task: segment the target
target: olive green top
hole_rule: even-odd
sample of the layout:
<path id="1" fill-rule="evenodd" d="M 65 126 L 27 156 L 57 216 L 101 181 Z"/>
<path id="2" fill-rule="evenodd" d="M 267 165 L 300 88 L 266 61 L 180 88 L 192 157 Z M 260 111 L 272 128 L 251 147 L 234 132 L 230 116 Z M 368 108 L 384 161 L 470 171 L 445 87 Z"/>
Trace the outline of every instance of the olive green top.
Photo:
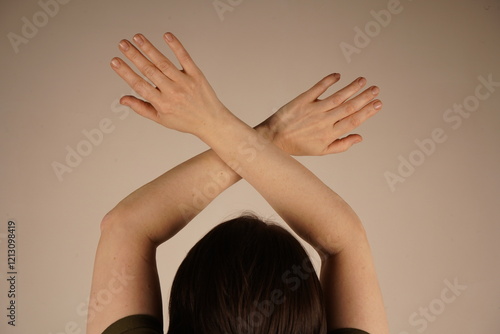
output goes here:
<path id="1" fill-rule="evenodd" d="M 102 334 L 163 334 L 163 327 L 160 321 L 154 317 L 147 315 L 132 315 L 121 319 L 110 325 Z M 328 334 L 369 334 L 366 332 L 361 330 L 355 329 L 336 329 Z"/>

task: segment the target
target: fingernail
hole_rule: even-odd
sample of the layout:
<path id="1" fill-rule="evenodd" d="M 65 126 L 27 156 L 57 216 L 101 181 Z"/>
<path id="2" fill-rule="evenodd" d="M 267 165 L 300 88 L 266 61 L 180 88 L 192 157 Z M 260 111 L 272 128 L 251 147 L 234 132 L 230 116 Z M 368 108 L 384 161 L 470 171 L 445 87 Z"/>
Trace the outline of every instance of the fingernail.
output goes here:
<path id="1" fill-rule="evenodd" d="M 115 58 L 111 61 L 111 64 L 113 67 L 118 68 L 120 66 L 120 62 Z"/>
<path id="2" fill-rule="evenodd" d="M 335 79 L 339 79 L 340 78 L 340 74 L 338 73 L 334 73 L 333 75 Z"/>
<path id="3" fill-rule="evenodd" d="M 375 95 L 379 93 L 379 88 L 376 86 L 375 86 L 371 88 L 371 91 L 373 95 Z"/>
<path id="4" fill-rule="evenodd" d="M 136 43 L 141 46 L 143 45 L 144 41 L 144 39 L 142 35 L 140 34 L 136 34 L 133 38 Z"/>
<path id="5" fill-rule="evenodd" d="M 366 83 L 366 79 L 364 77 L 360 77 L 358 80 L 358 84 L 361 86 L 362 86 Z"/>
<path id="6" fill-rule="evenodd" d="M 173 40 L 173 37 L 171 33 L 165 33 L 165 34 L 164 36 L 167 41 L 170 42 Z"/>
<path id="7" fill-rule="evenodd" d="M 382 105 L 382 102 L 380 101 L 375 101 L 373 105 L 376 110 L 377 110 L 381 109 Z"/>
<path id="8" fill-rule="evenodd" d="M 119 44 L 120 48 L 124 51 L 127 51 L 129 49 L 128 42 L 124 41 L 121 41 Z"/>

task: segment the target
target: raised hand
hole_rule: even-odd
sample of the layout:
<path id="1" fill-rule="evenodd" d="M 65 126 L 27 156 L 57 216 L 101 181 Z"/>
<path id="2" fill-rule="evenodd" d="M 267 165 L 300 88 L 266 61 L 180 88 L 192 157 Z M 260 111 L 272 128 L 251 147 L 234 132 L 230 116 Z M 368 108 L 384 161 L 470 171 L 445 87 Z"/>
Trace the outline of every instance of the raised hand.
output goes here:
<path id="1" fill-rule="evenodd" d="M 383 107 L 380 100 L 373 100 L 379 93 L 378 87 L 373 86 L 355 96 L 366 84 L 366 79 L 362 77 L 357 79 L 346 87 L 321 100 L 319 98 L 329 87 L 339 81 L 340 75 L 337 73 L 326 76 L 311 88 L 282 107 L 274 114 L 258 126 L 257 130 L 274 142 L 278 147 L 292 155 L 323 155 L 343 152 L 363 139 L 359 134 L 348 134 L 353 130 Z"/>
<path id="2" fill-rule="evenodd" d="M 122 40 L 119 45 L 122 52 L 152 84 L 136 73 L 124 62 L 119 58 L 114 58 L 111 64 L 116 73 L 145 100 L 141 100 L 131 96 L 126 96 L 121 99 L 121 103 L 130 107 L 136 112 L 141 115 L 174 130 L 196 134 L 209 125 L 209 120 L 217 119 L 219 111 L 227 114 L 227 110 L 219 100 L 212 88 L 181 43 L 172 33 L 165 33 L 164 39 L 175 55 L 182 67 L 181 71 L 166 57 L 159 51 L 141 34 L 134 35 L 134 41 L 139 49 L 126 40 Z"/>
<path id="3" fill-rule="evenodd" d="M 112 67 L 144 100 L 138 99 L 132 96 L 126 96 L 121 99 L 121 103 L 129 106 L 139 114 L 169 128 L 198 135 L 211 128 L 230 113 L 218 98 L 201 71 L 196 65 L 178 39 L 169 32 L 163 37 L 182 66 L 181 71 L 141 34 L 134 35 L 134 40 L 139 49 L 126 40 L 120 41 L 120 49 L 124 54 L 152 84 L 136 73 L 124 62 L 118 58 L 113 58 Z M 366 79 L 361 77 L 342 89 L 323 99 L 319 99 L 323 93 L 340 79 L 340 75 L 336 73 L 325 77 L 311 88 L 294 99 L 281 108 L 274 114 L 256 127 L 258 132 L 286 152 L 293 155 L 322 155 L 343 152 L 363 139 L 359 134 L 348 134 L 378 111 L 383 104 L 379 100 L 374 100 L 379 92 L 378 87 L 373 86 L 356 95 L 366 84 Z"/>

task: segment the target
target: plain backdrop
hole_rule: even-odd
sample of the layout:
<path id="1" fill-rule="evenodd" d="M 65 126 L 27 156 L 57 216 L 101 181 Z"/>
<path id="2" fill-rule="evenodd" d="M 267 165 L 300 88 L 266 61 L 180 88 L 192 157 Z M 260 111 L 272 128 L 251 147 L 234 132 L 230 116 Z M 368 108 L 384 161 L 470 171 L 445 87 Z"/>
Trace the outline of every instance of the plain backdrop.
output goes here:
<path id="1" fill-rule="evenodd" d="M 118 105 L 117 99 L 131 90 L 108 66 L 112 57 L 121 55 L 116 44 L 140 31 L 169 56 L 173 56 L 162 40 L 163 32 L 172 31 L 180 38 L 225 104 L 243 120 L 253 126 L 326 75 L 338 71 L 343 77 L 327 94 L 361 76 L 381 88 L 382 112 L 358 128 L 365 141 L 342 155 L 297 158 L 348 201 L 363 220 L 371 242 L 392 334 L 500 333 L 499 237 L 500 159 L 500 0 L 305 1 L 223 0 L 158 1 L 4 0 L 0 1 L 0 99 L 0 333 L 85 333 L 85 315 L 100 221 L 113 206 L 132 191 L 207 147 L 199 139 L 163 128 Z M 214 225 L 247 209 L 269 218 L 283 222 L 249 185 L 242 181 L 224 193 L 178 235 L 160 248 L 158 258 L 166 314 L 170 285 L 177 267 L 191 246 Z M 8 221 L 16 222 L 16 298 L 8 298 Z M 16 327 L 10 326 L 7 307 L 12 299 L 16 304 Z"/>

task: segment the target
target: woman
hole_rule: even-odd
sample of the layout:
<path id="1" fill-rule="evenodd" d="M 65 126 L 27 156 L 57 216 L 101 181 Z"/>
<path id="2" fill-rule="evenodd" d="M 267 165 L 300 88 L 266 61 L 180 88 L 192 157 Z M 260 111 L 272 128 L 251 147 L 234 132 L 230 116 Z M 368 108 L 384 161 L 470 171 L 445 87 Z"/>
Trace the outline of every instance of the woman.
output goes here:
<path id="1" fill-rule="evenodd" d="M 361 136 L 353 134 L 340 139 L 381 109 L 377 87 L 371 87 L 356 95 L 367 82 L 362 77 L 327 98 L 319 100 L 319 96 L 341 78 L 338 74 L 329 75 L 286 105 L 254 129 L 243 123 L 220 102 L 207 80 L 175 36 L 168 32 L 164 37 L 183 69 L 178 69 L 141 34 L 134 36 L 136 47 L 126 40 L 120 42 L 121 51 L 155 87 L 149 83 L 118 58 L 112 60 L 112 67 L 145 101 L 127 95 L 120 100 L 139 114 L 168 128 L 193 134 L 209 145 L 211 149 L 183 163 L 129 195 L 103 218 L 95 263 L 86 333 L 163 333 L 161 293 L 155 258 L 156 248 L 176 234 L 217 195 L 242 178 L 251 184 L 297 234 L 316 249 L 321 258 L 321 285 L 303 249 L 286 231 L 276 225 L 266 224 L 252 216 L 244 216 L 217 226 L 191 250 L 179 269 L 171 290 L 169 333 L 355 333 L 388 333 L 384 308 L 367 238 L 359 218 L 340 197 L 290 155 L 321 155 L 342 152 L 362 140 Z M 210 183 L 211 189 L 206 201 L 194 201 L 194 195 Z"/>

